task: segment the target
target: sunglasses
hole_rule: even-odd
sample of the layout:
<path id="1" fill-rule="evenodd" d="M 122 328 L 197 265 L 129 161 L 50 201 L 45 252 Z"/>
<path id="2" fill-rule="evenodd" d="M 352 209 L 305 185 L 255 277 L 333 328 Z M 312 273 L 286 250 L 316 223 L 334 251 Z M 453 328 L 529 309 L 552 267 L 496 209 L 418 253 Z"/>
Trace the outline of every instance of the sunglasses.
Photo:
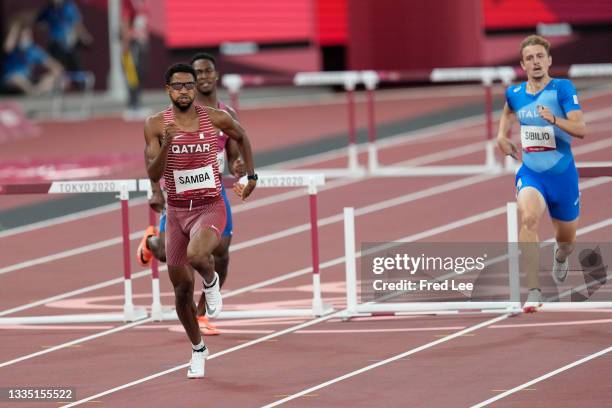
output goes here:
<path id="1" fill-rule="evenodd" d="M 180 91 L 183 87 L 187 90 L 193 90 L 195 87 L 195 82 L 174 82 L 169 84 L 169 85 L 173 90 Z"/>

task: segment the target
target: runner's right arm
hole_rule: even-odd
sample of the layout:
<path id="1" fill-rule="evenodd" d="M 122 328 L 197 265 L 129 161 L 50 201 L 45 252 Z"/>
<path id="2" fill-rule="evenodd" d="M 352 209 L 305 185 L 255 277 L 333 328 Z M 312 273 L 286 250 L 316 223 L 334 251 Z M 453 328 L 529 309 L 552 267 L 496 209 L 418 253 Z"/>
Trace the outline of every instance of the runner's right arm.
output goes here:
<path id="1" fill-rule="evenodd" d="M 168 151 L 173 139 L 178 131 L 178 127 L 173 123 L 166 126 L 163 122 L 163 118 L 161 113 L 149 117 L 145 122 L 144 133 L 146 145 L 145 150 L 145 155 L 147 163 L 147 170 L 150 181 L 159 182 L 166 167 Z"/>
<path id="2" fill-rule="evenodd" d="M 149 205 L 153 210 L 157 212 L 161 212 L 165 205 L 165 198 L 162 191 L 159 181 L 157 182 L 150 180 L 151 192 L 152 194 L 148 201 L 149 201 Z M 146 154 L 146 149 L 145 151 L 145 167 L 148 168 L 149 160 Z"/>
<path id="3" fill-rule="evenodd" d="M 516 118 L 515 114 L 506 103 L 503 110 L 500 120 L 498 132 L 497 137 L 497 145 L 504 155 L 509 155 L 518 161 L 518 155 L 519 151 L 517 147 L 508 137 L 509 132 Z"/>

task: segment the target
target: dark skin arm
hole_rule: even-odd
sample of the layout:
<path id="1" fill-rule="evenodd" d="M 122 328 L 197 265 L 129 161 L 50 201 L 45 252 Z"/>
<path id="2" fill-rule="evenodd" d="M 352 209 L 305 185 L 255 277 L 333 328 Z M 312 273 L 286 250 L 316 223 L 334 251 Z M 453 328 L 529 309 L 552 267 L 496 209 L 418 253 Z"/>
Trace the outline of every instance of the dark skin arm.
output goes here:
<path id="1" fill-rule="evenodd" d="M 165 198 L 162 191 L 159 181 L 157 182 L 150 181 L 151 189 L 152 194 L 148 201 L 149 201 L 149 206 L 155 211 L 159 213 L 162 211 L 165 205 Z M 148 167 L 149 162 L 145 154 L 145 166 Z"/>
<path id="2" fill-rule="evenodd" d="M 145 122 L 144 133 L 146 145 L 145 148 L 145 153 L 147 168 L 147 172 L 150 180 L 157 184 L 163 175 L 166 165 L 168 152 L 173 139 L 179 130 L 175 123 L 164 125 L 162 113 L 157 114 L 149 117 Z"/>
<path id="3" fill-rule="evenodd" d="M 208 113 L 212 123 L 216 128 L 221 130 L 237 143 L 241 156 L 244 158 L 247 174 L 251 175 L 255 173 L 251 145 L 246 133 L 242 127 L 230 114 L 225 111 L 208 107 L 205 107 Z M 257 184 L 256 180 L 249 180 L 247 184 L 242 191 L 242 199 L 245 200 L 252 192 Z"/>
<path id="4" fill-rule="evenodd" d="M 241 177 L 246 175 L 246 171 L 244 163 L 240 157 L 240 151 L 237 142 L 229 138 L 225 148 L 228 162 L 228 166 L 230 173 L 236 177 Z M 231 115 L 234 120 L 239 121 L 236 113 L 231 107 L 227 107 L 226 111 Z"/>

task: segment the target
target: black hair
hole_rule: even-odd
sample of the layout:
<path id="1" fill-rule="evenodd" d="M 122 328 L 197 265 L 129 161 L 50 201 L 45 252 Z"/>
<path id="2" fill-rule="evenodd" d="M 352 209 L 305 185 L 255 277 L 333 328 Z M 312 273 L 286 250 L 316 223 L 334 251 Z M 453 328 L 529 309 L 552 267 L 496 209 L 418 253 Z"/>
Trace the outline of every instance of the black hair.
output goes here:
<path id="1" fill-rule="evenodd" d="M 202 59 L 209 60 L 214 65 L 216 70 L 217 65 L 216 60 L 213 56 L 207 53 L 201 52 L 200 53 L 196 53 L 191 59 L 191 64 L 192 66 L 195 61 Z"/>
<path id="2" fill-rule="evenodd" d="M 175 63 L 168 68 L 165 73 L 164 77 L 166 86 L 170 83 L 172 76 L 176 73 L 187 73 L 192 75 L 194 79 L 197 77 L 195 70 L 193 69 L 191 65 L 184 63 Z"/>

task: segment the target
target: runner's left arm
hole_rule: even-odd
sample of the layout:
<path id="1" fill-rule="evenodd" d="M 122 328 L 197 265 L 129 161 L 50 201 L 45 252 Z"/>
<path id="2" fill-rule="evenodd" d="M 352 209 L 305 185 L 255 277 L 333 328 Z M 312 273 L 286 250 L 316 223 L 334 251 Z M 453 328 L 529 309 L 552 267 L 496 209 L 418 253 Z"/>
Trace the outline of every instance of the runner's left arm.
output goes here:
<path id="1" fill-rule="evenodd" d="M 255 175 L 253 156 L 250 142 L 248 137 L 239 122 L 232 118 L 230 114 L 225 111 L 207 107 L 207 110 L 211 119 L 212 124 L 230 137 L 230 139 L 236 141 L 241 155 L 244 160 L 246 169 L 247 175 Z M 242 200 L 246 199 L 251 193 L 257 184 L 257 180 L 249 180 L 242 193 Z"/>
<path id="2" fill-rule="evenodd" d="M 556 116 L 545 106 L 538 106 L 538 112 L 543 119 L 574 137 L 581 139 L 585 137 L 587 132 L 586 125 L 578 98 L 577 92 L 573 83 L 566 79 L 557 81 L 557 100 L 567 119 Z"/>
<path id="3" fill-rule="evenodd" d="M 540 116 L 551 124 L 556 126 L 576 138 L 583 139 L 586 135 L 586 124 L 583 117 L 583 112 L 580 110 L 573 110 L 567 113 L 567 119 L 566 119 L 553 115 L 548 108 L 541 105 L 540 104 L 539 109 Z"/>
<path id="4" fill-rule="evenodd" d="M 242 177 L 246 175 L 246 171 L 244 163 L 240 156 L 240 151 L 237 143 L 232 139 L 228 139 L 225 150 L 227 155 L 228 167 L 231 174 L 238 178 Z M 239 121 L 237 114 L 234 109 L 228 106 L 225 110 L 230 114 L 235 121 Z"/>

